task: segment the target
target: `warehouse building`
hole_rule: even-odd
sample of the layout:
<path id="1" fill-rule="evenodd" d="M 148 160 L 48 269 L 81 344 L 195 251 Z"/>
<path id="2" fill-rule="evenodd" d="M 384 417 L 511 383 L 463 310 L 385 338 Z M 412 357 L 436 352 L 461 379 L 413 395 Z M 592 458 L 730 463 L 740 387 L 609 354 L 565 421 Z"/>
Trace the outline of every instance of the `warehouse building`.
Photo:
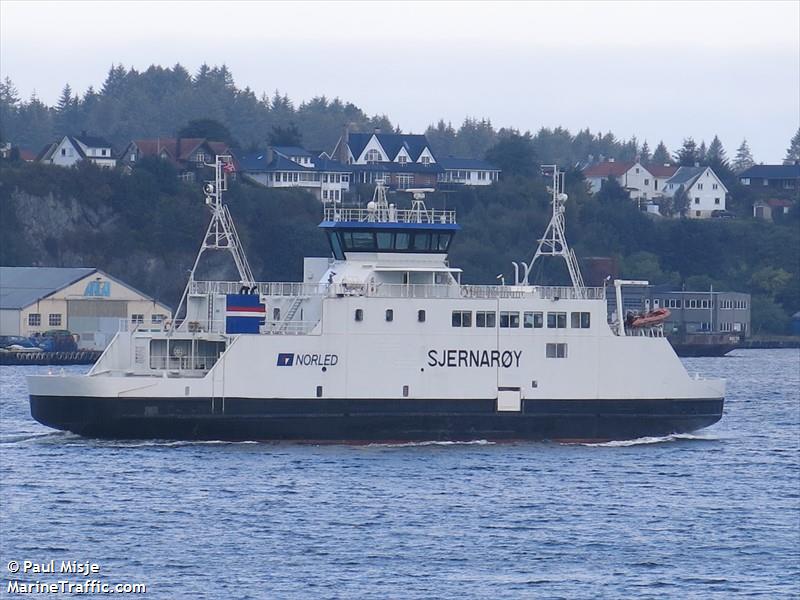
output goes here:
<path id="1" fill-rule="evenodd" d="M 90 268 L 0 267 L 0 335 L 15 335 L 28 336 L 54 329 L 67 330 L 78 335 L 78 345 L 80 349 L 102 350 L 107 346 L 123 322 L 144 327 L 160 326 L 172 316 L 171 310 L 163 304 L 98 269 Z"/>

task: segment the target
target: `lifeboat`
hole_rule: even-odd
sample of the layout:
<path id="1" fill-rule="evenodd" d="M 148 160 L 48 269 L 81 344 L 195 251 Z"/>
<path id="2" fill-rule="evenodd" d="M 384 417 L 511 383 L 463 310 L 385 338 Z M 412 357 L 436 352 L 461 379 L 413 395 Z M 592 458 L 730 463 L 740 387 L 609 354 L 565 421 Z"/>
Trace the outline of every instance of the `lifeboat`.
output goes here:
<path id="1" fill-rule="evenodd" d="M 631 327 L 637 328 L 650 327 L 661 324 L 670 316 L 671 312 L 668 308 L 660 308 L 649 312 L 646 314 L 634 318 L 631 323 Z"/>

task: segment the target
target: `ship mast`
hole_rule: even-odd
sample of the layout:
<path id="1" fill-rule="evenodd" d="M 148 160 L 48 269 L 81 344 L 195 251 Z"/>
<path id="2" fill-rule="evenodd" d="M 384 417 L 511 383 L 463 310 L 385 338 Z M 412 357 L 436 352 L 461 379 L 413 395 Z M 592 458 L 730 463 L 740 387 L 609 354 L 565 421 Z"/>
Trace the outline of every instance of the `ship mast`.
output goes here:
<path id="1" fill-rule="evenodd" d="M 577 259 L 573 251 L 568 245 L 565 234 L 565 204 L 568 198 L 564 191 L 564 173 L 560 171 L 557 165 L 545 165 L 541 168 L 546 173 L 552 170 L 552 216 L 544 235 L 538 242 L 538 246 L 532 260 L 528 264 L 522 263 L 524 270 L 523 278 L 517 281 L 518 285 L 530 285 L 530 274 L 536 261 L 542 257 L 562 257 L 566 264 L 577 299 L 584 297 L 584 284 Z"/>
<path id="2" fill-rule="evenodd" d="M 190 273 L 188 282 L 175 315 L 176 319 L 184 305 L 190 289 L 195 280 L 195 276 L 201 258 L 206 250 L 221 250 L 230 252 L 236 266 L 241 284 L 249 287 L 256 283 L 228 208 L 222 201 L 223 192 L 227 191 L 227 174 L 234 171 L 233 158 L 229 155 L 217 155 L 213 164 L 206 164 L 205 166 L 214 168 L 215 176 L 213 181 L 209 180 L 204 184 L 205 203 L 211 211 L 211 219 Z"/>

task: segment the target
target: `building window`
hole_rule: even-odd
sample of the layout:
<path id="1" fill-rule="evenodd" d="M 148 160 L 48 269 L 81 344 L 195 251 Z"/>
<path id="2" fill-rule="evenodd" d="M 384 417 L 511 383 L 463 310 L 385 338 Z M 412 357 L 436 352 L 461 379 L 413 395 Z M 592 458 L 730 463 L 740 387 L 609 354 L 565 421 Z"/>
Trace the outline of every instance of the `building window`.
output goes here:
<path id="1" fill-rule="evenodd" d="M 385 319 L 388 323 L 393 321 L 393 309 L 386 309 L 385 314 Z"/>
<path id="2" fill-rule="evenodd" d="M 397 177 L 397 189 L 406 189 L 413 186 L 414 182 L 414 174 L 398 174 Z"/>
<path id="3" fill-rule="evenodd" d="M 201 163 L 205 162 L 206 158 L 207 158 L 205 154 L 206 153 L 198 152 L 195 159 L 197 163 L 198 162 Z"/>
<path id="4" fill-rule="evenodd" d="M 476 311 L 476 327 L 483 328 L 496 328 L 496 313 L 493 311 Z"/>
<path id="5" fill-rule="evenodd" d="M 546 358 L 567 358 L 567 343 L 546 343 Z"/>
<path id="6" fill-rule="evenodd" d="M 713 190 L 717 190 L 718 188 L 718 184 L 714 183 L 716 184 L 712 184 L 712 188 Z"/>
<path id="7" fill-rule="evenodd" d="M 418 322 L 425 322 L 426 320 L 426 311 L 424 310 L 418 310 Z"/>
<path id="8" fill-rule="evenodd" d="M 519 328 L 520 324 L 519 312 L 505 311 L 500 311 L 500 328 Z"/>
<path id="9" fill-rule="evenodd" d="M 166 315 L 162 314 L 152 314 L 151 319 L 151 324 L 159 324 L 165 321 L 166 319 Z"/>
<path id="10" fill-rule="evenodd" d="M 429 165 L 430 163 L 430 157 L 426 156 L 422 156 L 421 159 L 421 163 L 424 165 Z"/>
<path id="11" fill-rule="evenodd" d="M 665 306 L 668 308 L 681 308 L 681 300 L 679 299 L 665 299 Z"/>
<path id="12" fill-rule="evenodd" d="M 144 314 L 133 313 L 132 315 L 131 313 L 131 323 L 136 324 L 143 324 L 144 322 Z"/>
<path id="13" fill-rule="evenodd" d="M 359 322 L 363 321 L 363 309 L 356 309 L 355 312 L 355 321 Z"/>
<path id="14" fill-rule="evenodd" d="M 62 314 L 53 314 L 49 314 L 48 325 L 51 327 L 60 327 L 62 323 Z"/>
<path id="15" fill-rule="evenodd" d="M 31 327 L 37 327 L 41 326 L 41 314 L 37 313 L 30 313 L 28 316 L 28 325 Z"/>
<path id="16" fill-rule="evenodd" d="M 407 161 L 407 157 L 404 155 L 402 155 L 398 157 L 398 163 L 403 164 L 405 164 Z"/>
<path id="17" fill-rule="evenodd" d="M 698 186 L 697 186 L 699 190 L 703 190 L 703 185 L 702 183 L 698 183 Z"/>
<path id="18" fill-rule="evenodd" d="M 64 148 L 61 149 L 61 154 L 62 156 L 66 156 L 66 149 Z"/>
<path id="19" fill-rule="evenodd" d="M 701 215 L 701 211 L 697 210 L 699 211 L 695 211 L 695 215 L 696 217 L 700 217 Z"/>
<path id="20" fill-rule="evenodd" d="M 720 203 L 720 198 L 716 197 L 718 198 L 715 198 L 715 205 L 719 205 Z"/>
<path id="21" fill-rule="evenodd" d="M 567 328 L 567 312 L 547 312 L 547 328 Z"/>
<path id="22" fill-rule="evenodd" d="M 571 328 L 590 328 L 590 312 L 572 312 L 570 316 L 571 318 Z M 657 306 L 658 305 L 658 301 L 656 300 L 654 305 Z"/>
<path id="23" fill-rule="evenodd" d="M 647 186 L 650 184 L 650 180 L 646 178 L 644 180 L 644 185 Z"/>
<path id="24" fill-rule="evenodd" d="M 471 311 L 452 311 L 452 327 L 472 327 L 472 315 Z"/>
<path id="25" fill-rule="evenodd" d="M 741 178 L 740 180 L 743 185 L 750 185 L 750 178 Z"/>
<path id="26" fill-rule="evenodd" d="M 106 149 L 102 149 L 102 156 L 107 156 L 108 150 Z"/>
<path id="27" fill-rule="evenodd" d="M 695 204 L 699 204 L 700 202 L 700 198 L 695 196 L 694 201 Z"/>
<path id="28" fill-rule="evenodd" d="M 523 324 L 524 328 L 543 328 L 543 312 L 524 312 Z"/>
<path id="29" fill-rule="evenodd" d="M 638 174 L 640 173 L 640 169 L 638 168 L 639 167 L 635 168 L 635 173 Z"/>
<path id="30" fill-rule="evenodd" d="M 366 154 L 365 159 L 367 164 L 371 164 L 383 161 L 382 154 L 378 150 L 374 149 L 370 149 Z"/>

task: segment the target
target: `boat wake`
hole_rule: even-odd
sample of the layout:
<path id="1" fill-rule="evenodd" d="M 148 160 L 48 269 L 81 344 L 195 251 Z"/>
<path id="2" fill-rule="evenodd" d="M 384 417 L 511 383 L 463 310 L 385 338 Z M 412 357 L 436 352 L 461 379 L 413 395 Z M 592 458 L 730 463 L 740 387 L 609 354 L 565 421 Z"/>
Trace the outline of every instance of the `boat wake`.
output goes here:
<path id="1" fill-rule="evenodd" d="M 700 441 L 709 442 L 718 441 L 722 438 L 708 435 L 686 434 L 672 434 L 667 436 L 655 437 L 643 437 L 630 440 L 623 440 L 595 443 L 585 443 L 580 445 L 591 447 L 625 447 L 656 444 L 662 444 L 683 441 Z"/>
<path id="2" fill-rule="evenodd" d="M 495 442 L 484 440 L 458 441 L 443 441 L 429 440 L 431 441 L 409 442 L 387 443 L 371 443 L 366 445 L 367 448 L 396 448 L 417 447 L 440 446 L 473 446 L 494 445 Z"/>
<path id="3" fill-rule="evenodd" d="M 32 433 L 12 435 L 6 435 L 0 436 L 0 446 L 5 445 L 9 445 L 41 441 L 47 441 L 51 439 L 66 439 L 70 437 L 78 437 L 68 432 L 60 431 L 50 431 L 52 432 L 38 433 Z"/>

